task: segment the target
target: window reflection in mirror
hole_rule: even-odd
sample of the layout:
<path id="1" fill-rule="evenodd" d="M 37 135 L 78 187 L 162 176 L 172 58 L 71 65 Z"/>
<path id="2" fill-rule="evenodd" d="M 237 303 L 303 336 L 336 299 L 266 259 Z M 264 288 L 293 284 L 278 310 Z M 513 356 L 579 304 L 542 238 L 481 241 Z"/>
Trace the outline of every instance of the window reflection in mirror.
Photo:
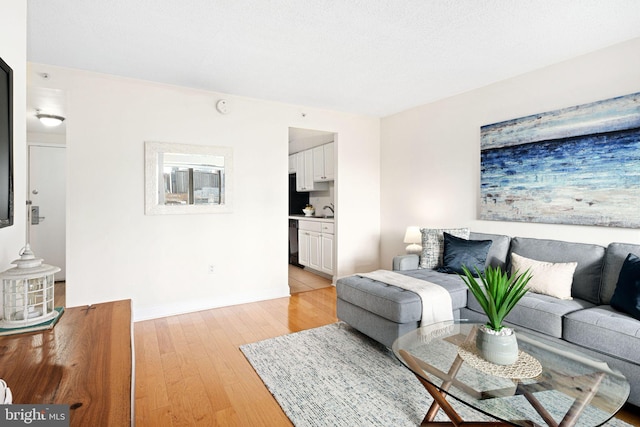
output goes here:
<path id="1" fill-rule="evenodd" d="M 154 142 L 145 142 L 145 214 L 213 213 L 230 211 L 231 187 L 230 182 L 232 167 L 232 148 Z"/>
<path id="2" fill-rule="evenodd" d="M 165 205 L 224 204 L 224 156 L 196 155 L 172 153 L 164 153 L 163 158 L 163 190 L 160 203 Z"/>

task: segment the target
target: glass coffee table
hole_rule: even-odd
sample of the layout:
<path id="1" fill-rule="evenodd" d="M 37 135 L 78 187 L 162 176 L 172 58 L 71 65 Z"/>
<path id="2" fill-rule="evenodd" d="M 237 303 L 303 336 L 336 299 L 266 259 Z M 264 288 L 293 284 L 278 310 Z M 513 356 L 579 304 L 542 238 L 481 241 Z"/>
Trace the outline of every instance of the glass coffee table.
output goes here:
<path id="1" fill-rule="evenodd" d="M 465 321 L 449 321 L 421 327 L 397 339 L 393 345 L 393 352 L 400 361 L 413 372 L 434 399 L 421 425 L 485 426 L 489 425 L 544 426 L 600 426 L 617 413 L 627 400 L 630 388 L 626 378 L 618 371 L 609 367 L 605 362 L 596 360 L 565 345 L 550 341 L 516 329 L 520 357 L 514 366 L 502 367 L 488 363 L 475 353 L 475 338 L 479 324 Z M 476 422 L 464 420 L 447 400 L 448 396 L 499 421 Z M 451 422 L 434 422 L 440 408 L 449 418 Z"/>

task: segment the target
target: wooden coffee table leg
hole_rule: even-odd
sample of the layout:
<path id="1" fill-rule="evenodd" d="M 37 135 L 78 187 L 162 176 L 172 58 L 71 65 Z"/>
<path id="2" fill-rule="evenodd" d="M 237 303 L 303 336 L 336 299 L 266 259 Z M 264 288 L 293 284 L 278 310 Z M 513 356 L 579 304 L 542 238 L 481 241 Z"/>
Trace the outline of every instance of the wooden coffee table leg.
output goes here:
<path id="1" fill-rule="evenodd" d="M 445 394 L 449 389 L 459 370 L 464 360 L 458 355 L 451 366 L 446 376 L 447 380 L 442 377 L 443 381 L 439 390 L 434 387 L 438 393 L 445 399 Z M 434 401 L 430 407 L 425 417 L 423 422 L 430 422 L 434 420 L 440 407 L 439 403 L 434 399 Z M 477 334 L 477 329 L 475 326 L 467 336 L 462 344 L 466 344 L 474 341 Z M 421 370 L 413 372 L 419 372 L 425 375 L 426 374 L 420 365 L 420 361 L 413 358 L 414 362 L 417 362 Z"/>
<path id="2" fill-rule="evenodd" d="M 437 426 L 446 425 L 458 427 L 463 426 L 473 427 L 506 426 L 511 425 L 499 421 L 477 422 L 465 422 L 446 399 L 445 394 L 417 373 L 422 372 L 425 377 L 426 375 L 415 358 L 409 353 L 401 349 L 399 353 L 407 363 L 410 368 L 434 400 L 422 423 L 423 426 Z M 442 409 L 451 422 L 439 422 L 433 421 L 439 409 Z M 455 373 L 459 369 L 459 365 L 455 367 Z M 462 363 L 462 359 L 460 359 L 460 364 Z M 456 359 L 455 366 L 458 361 Z M 451 369 L 454 370 L 454 365 Z"/>
<path id="3" fill-rule="evenodd" d="M 451 380 L 447 380 L 442 382 L 440 389 L 437 388 L 430 384 L 441 397 L 442 395 L 442 399 L 446 399 L 445 391 L 446 393 L 452 384 L 453 379 L 457 374 L 461 366 L 462 366 L 463 360 L 460 356 L 457 356 L 455 360 L 447 374 L 447 375 Z M 426 415 L 424 420 L 429 422 L 434 420 L 437 413 L 440 408 L 440 403 L 434 399 L 434 401 Z M 420 364 L 418 361 L 418 367 Z M 425 372 L 422 370 L 423 374 Z"/>
<path id="4" fill-rule="evenodd" d="M 599 387 L 605 375 L 605 374 L 601 372 L 591 376 L 591 381 L 587 388 L 573 404 L 561 422 L 559 426 L 573 426 L 583 411 L 597 393 Z"/>
<path id="5" fill-rule="evenodd" d="M 534 395 L 536 391 L 548 390 L 554 387 L 550 384 L 546 383 L 519 384 L 516 393 L 524 396 L 543 419 L 550 427 L 573 427 L 582 413 L 597 393 L 600 384 L 605 375 L 603 372 L 575 377 L 566 377 L 565 381 L 575 382 L 577 385 L 571 388 L 582 390 L 576 397 L 574 402 L 560 422 L 556 422 Z"/>

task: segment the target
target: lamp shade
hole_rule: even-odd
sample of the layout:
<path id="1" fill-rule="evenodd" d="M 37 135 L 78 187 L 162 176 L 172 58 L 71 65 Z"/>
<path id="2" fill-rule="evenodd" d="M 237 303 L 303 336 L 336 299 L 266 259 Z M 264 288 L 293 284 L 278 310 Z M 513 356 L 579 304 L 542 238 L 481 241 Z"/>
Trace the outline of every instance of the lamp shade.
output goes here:
<path id="1" fill-rule="evenodd" d="M 410 226 L 408 227 L 407 227 L 404 239 L 404 243 L 411 243 L 420 244 L 422 241 L 422 236 L 420 230 L 420 228 L 416 226 Z"/>

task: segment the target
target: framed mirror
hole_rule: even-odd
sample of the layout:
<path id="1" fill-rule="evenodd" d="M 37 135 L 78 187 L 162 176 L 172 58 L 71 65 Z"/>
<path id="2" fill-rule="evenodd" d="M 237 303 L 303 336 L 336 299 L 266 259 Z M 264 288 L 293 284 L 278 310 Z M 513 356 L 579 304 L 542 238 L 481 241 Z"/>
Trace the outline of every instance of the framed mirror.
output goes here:
<path id="1" fill-rule="evenodd" d="M 162 214 L 219 213 L 230 212 L 232 203 L 232 169 L 233 163 L 232 148 L 226 147 L 193 145 L 149 141 L 145 143 L 145 215 Z"/>

